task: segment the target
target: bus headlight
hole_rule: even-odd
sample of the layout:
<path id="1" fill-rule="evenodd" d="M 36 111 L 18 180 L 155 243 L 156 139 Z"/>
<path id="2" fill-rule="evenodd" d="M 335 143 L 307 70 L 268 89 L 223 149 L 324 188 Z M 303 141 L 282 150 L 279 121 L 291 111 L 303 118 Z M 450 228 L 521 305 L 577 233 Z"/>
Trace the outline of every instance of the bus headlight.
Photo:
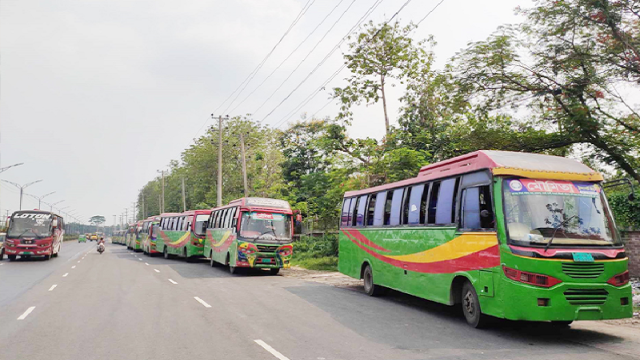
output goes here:
<path id="1" fill-rule="evenodd" d="M 614 276 L 606 282 L 614 286 L 619 287 L 627 284 L 630 280 L 630 275 L 628 270 L 624 272 Z"/>

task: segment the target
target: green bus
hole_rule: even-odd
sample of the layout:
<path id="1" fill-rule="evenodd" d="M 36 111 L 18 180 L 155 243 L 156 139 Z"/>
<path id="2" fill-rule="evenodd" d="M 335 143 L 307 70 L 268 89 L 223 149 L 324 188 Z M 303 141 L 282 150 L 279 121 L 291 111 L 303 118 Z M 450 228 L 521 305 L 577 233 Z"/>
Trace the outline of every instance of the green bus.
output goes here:
<path id="1" fill-rule="evenodd" d="M 268 269 L 272 275 L 278 274 L 280 268 L 289 268 L 293 249 L 292 241 L 293 233 L 292 211 L 287 201 L 267 198 L 249 197 L 231 201 L 228 205 L 213 209 L 207 225 L 204 252 L 209 258 L 212 268 L 217 263 L 229 266 L 230 273 L 235 273 L 238 268 Z"/>
<path id="2" fill-rule="evenodd" d="M 368 189 L 348 192 L 344 195 L 339 240 L 339 272 L 364 280 L 365 293 L 376 296 L 389 288 L 448 305 L 460 304 L 467 322 L 474 327 L 482 327 L 493 317 L 513 320 L 548 321 L 565 327 L 575 320 L 594 320 L 627 318 L 632 316 L 632 297 L 627 256 L 602 188 L 603 176 L 575 160 L 546 155 L 496 151 L 479 151 L 423 167 L 415 178 Z"/>
<path id="3" fill-rule="evenodd" d="M 205 229 L 202 224 L 207 223 L 212 210 L 193 210 L 180 213 L 166 213 L 161 215 L 158 224 L 153 227 L 152 231 L 156 243 L 155 250 L 167 259 L 173 256 L 185 258 L 189 263 L 204 256 L 204 247 Z"/>
<path id="4" fill-rule="evenodd" d="M 153 233 L 154 224 L 155 225 L 159 224 L 161 217 L 159 216 L 152 216 L 144 220 L 142 225 L 141 236 L 141 245 L 143 253 L 150 256 L 160 253 L 156 247 L 156 241 L 157 237 Z"/>

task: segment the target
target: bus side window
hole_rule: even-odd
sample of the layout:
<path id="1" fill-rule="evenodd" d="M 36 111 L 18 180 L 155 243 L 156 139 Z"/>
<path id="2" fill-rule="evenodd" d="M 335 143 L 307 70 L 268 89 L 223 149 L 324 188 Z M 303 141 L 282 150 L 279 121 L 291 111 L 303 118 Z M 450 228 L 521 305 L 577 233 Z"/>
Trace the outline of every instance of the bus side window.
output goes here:
<path id="1" fill-rule="evenodd" d="M 425 189 L 425 184 L 419 184 L 411 187 L 410 193 L 407 197 L 406 212 L 406 224 L 417 224 L 424 223 L 424 221 L 421 221 L 421 214 L 423 193 Z"/>
<path id="2" fill-rule="evenodd" d="M 374 223 L 374 216 L 376 200 L 377 199 L 376 194 L 372 194 L 370 195 L 369 196 L 369 200 L 366 212 L 366 217 L 365 221 L 367 226 L 372 226 Z"/>
<path id="3" fill-rule="evenodd" d="M 224 211 L 224 215 L 221 227 L 223 228 L 227 228 L 230 226 L 228 226 L 230 211 L 230 209 L 225 209 Z"/>
<path id="4" fill-rule="evenodd" d="M 387 191 L 383 191 L 376 194 L 375 208 L 373 226 L 379 226 L 384 225 L 386 198 L 387 200 Z"/>
<path id="5" fill-rule="evenodd" d="M 357 214 L 355 220 L 355 226 L 364 226 L 364 221 L 366 210 L 368 195 L 364 195 L 359 198 L 359 201 L 357 209 Z"/>
<path id="6" fill-rule="evenodd" d="M 455 206 L 455 191 L 458 186 L 459 178 L 451 178 L 453 179 L 448 179 L 441 182 L 436 209 L 436 224 L 442 225 L 446 224 L 450 224 L 454 222 L 453 218 Z"/>
<path id="7" fill-rule="evenodd" d="M 354 226 L 355 220 L 355 213 L 359 199 L 360 198 L 352 198 L 349 210 L 348 221 L 348 226 Z"/>
<path id="8" fill-rule="evenodd" d="M 408 225 L 408 221 L 410 206 L 410 199 L 413 186 L 408 186 L 406 188 L 402 202 L 402 216 L 401 223 L 406 225 L 407 223 Z"/>
<path id="9" fill-rule="evenodd" d="M 488 185 L 475 187 L 464 189 L 462 195 L 462 211 L 461 228 L 466 229 L 493 229 L 494 225 L 490 189 Z"/>
<path id="10" fill-rule="evenodd" d="M 402 202 L 405 188 L 401 188 L 393 191 L 391 203 L 390 214 L 388 225 L 400 225 L 400 219 L 402 211 Z"/>
<path id="11" fill-rule="evenodd" d="M 427 224 L 436 224 L 436 207 L 438 200 L 440 185 L 440 181 L 432 183 L 428 205 L 428 219 Z"/>
<path id="12" fill-rule="evenodd" d="M 341 215 L 341 226 L 347 226 L 348 224 L 348 218 L 349 218 L 348 214 L 348 210 L 350 206 L 351 200 L 351 198 L 345 198 L 343 204 Z"/>

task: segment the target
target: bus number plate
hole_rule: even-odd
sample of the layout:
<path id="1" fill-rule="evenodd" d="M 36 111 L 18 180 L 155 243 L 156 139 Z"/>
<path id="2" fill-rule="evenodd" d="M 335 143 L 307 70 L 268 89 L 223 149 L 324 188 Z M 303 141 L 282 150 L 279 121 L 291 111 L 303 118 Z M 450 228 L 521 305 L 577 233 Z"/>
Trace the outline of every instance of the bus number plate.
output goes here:
<path id="1" fill-rule="evenodd" d="M 594 259 L 591 253 L 572 253 L 573 257 L 573 260 L 576 262 L 594 262 Z"/>

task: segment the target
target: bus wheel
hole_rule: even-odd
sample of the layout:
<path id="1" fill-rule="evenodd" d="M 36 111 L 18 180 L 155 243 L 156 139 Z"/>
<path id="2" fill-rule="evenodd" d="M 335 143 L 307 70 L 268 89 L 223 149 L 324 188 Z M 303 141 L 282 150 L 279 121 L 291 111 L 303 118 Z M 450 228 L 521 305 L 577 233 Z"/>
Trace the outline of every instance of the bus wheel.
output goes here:
<path id="1" fill-rule="evenodd" d="M 269 271 L 271 275 L 277 275 L 279 273 L 280 269 L 281 268 L 270 268 Z"/>
<path id="2" fill-rule="evenodd" d="M 230 265 L 229 266 L 229 270 L 230 274 L 236 274 L 237 272 L 237 267 Z"/>
<path id="3" fill-rule="evenodd" d="M 163 251 L 163 255 L 164 259 L 169 259 L 169 255 L 167 251 L 167 247 L 165 246 Z"/>
<path id="4" fill-rule="evenodd" d="M 384 294 L 385 290 L 382 286 L 374 284 L 372 270 L 370 266 L 366 265 L 363 275 L 364 281 L 364 290 L 367 295 L 372 296 L 378 296 Z"/>
<path id="5" fill-rule="evenodd" d="M 16 255 L 7 255 L 8 259 L 11 261 L 15 261 L 17 257 Z"/>
<path id="6" fill-rule="evenodd" d="M 50 260 L 52 256 L 52 254 L 48 254 L 44 256 L 44 260 Z"/>
<path id="7" fill-rule="evenodd" d="M 4 259 L 4 254 L 5 256 L 4 249 L 1 249 L 0 252 L 0 261 Z"/>
<path id="8" fill-rule="evenodd" d="M 468 324 L 476 328 L 481 328 L 486 327 L 488 320 L 488 316 L 483 314 L 482 314 L 480 306 L 478 297 L 474 287 L 469 281 L 464 283 L 462 290 L 462 296 L 461 300 L 462 306 L 462 310 Z"/>

